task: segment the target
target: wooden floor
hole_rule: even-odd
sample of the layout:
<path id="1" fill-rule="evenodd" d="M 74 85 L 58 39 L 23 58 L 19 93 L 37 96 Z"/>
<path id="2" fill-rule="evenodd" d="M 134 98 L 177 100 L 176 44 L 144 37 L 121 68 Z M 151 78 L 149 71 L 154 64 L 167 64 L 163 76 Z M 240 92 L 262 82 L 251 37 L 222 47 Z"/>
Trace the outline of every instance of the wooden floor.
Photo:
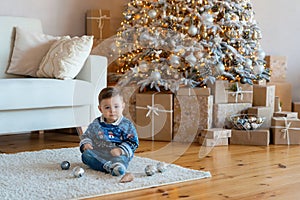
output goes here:
<path id="1" fill-rule="evenodd" d="M 218 199 L 260 200 L 262 199 L 283 200 L 300 199 L 300 146 L 286 146 L 272 145 L 268 147 L 230 145 L 231 146 L 217 147 L 210 149 L 205 149 L 197 144 L 185 145 L 157 142 L 142 141 L 136 155 L 151 157 L 155 159 L 174 163 L 189 168 L 208 171 L 212 173 L 212 178 L 153 188 L 131 192 L 112 195 L 91 199 L 128 199 L 141 200 L 164 199 L 207 199 L 211 200 Z M 42 134 L 36 134 L 38 133 L 7 136 L 0 136 L 0 151 L 3 153 L 11 153 L 52 148 L 73 147 L 78 146 L 78 136 L 70 134 L 50 132 Z"/>

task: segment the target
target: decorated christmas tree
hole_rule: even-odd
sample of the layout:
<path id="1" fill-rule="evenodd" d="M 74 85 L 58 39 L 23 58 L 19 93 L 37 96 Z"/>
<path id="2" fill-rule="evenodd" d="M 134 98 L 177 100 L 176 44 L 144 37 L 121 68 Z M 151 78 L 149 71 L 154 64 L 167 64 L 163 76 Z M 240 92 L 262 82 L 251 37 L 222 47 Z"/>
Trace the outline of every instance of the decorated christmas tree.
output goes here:
<path id="1" fill-rule="evenodd" d="M 218 79 L 250 84 L 255 80 L 264 79 L 269 80 L 269 72 L 265 67 L 265 54 L 258 41 L 263 37 L 255 19 L 253 8 L 250 0 L 226 0 L 222 1 L 216 0 L 133 0 L 127 4 L 127 8 L 124 12 L 124 19 L 117 35 L 114 39 L 114 44 L 110 46 L 109 54 L 118 56 L 116 62 L 123 73 L 123 78 L 119 81 L 119 85 L 126 85 L 133 82 L 140 86 L 141 90 L 147 87 L 154 88 L 158 91 L 162 88 L 176 92 L 180 86 L 201 87 Z"/>

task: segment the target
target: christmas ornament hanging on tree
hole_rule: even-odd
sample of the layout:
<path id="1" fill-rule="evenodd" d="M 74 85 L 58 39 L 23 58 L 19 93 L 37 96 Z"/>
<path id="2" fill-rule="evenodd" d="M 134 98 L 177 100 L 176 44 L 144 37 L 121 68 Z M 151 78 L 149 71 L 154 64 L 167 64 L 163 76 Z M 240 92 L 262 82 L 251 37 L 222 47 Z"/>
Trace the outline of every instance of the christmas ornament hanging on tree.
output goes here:
<path id="1" fill-rule="evenodd" d="M 127 8 L 124 12 L 124 19 L 118 32 L 115 43 L 109 55 L 118 53 L 120 55 L 118 60 L 124 73 L 124 79 L 119 82 L 121 86 L 134 82 L 141 86 L 142 89 L 148 86 L 157 90 L 162 87 L 167 90 L 175 91 L 181 86 L 192 82 L 200 84 L 189 84 L 188 87 L 201 86 L 205 86 L 208 81 L 213 81 L 217 79 L 225 80 L 250 84 L 255 80 L 264 79 L 269 80 L 270 73 L 265 67 L 264 52 L 260 45 L 259 41 L 262 37 L 261 31 L 258 26 L 254 18 L 254 12 L 250 0 L 230 0 L 220 1 L 208 0 L 204 1 L 160 0 L 133 0 L 127 4 Z M 189 77 L 185 76 L 189 73 Z"/>

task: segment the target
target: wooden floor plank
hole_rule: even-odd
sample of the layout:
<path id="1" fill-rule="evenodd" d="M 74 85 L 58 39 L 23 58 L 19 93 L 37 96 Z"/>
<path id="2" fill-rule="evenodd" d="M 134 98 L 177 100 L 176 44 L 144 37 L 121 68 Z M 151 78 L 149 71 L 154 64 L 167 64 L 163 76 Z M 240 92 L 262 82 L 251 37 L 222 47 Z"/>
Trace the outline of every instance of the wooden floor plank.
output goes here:
<path id="1" fill-rule="evenodd" d="M 101 197 L 89 198 L 90 200 L 103 199 L 126 199 L 141 200 L 164 199 L 225 199 L 237 199 L 241 200 L 266 199 L 278 200 L 285 199 L 293 200 L 300 199 L 300 146 L 270 145 L 270 147 L 233 145 L 216 147 L 212 149 L 202 147 L 195 143 L 191 145 L 175 143 L 161 142 L 141 141 L 138 149 L 136 155 L 143 156 L 180 165 L 181 166 L 199 170 L 210 171 L 212 175 L 212 178 L 181 183 L 111 195 Z M 54 132 L 49 131 L 42 134 L 35 133 L 5 136 L 0 136 L 0 152 L 5 153 L 12 153 L 45 149 L 72 147 L 78 146 L 79 140 L 78 135 Z"/>

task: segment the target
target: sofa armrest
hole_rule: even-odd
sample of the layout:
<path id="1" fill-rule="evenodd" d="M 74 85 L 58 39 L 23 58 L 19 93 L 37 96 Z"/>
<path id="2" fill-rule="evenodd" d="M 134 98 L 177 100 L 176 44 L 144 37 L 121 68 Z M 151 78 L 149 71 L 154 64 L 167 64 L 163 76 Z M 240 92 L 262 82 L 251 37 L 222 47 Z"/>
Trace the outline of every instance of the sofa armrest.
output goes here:
<path id="1" fill-rule="evenodd" d="M 107 84 L 107 58 L 103 56 L 93 55 L 89 55 L 82 69 L 77 76 L 76 79 L 82 80 L 90 82 L 95 86 L 96 86 L 100 83 L 99 82 Z"/>
<path id="2" fill-rule="evenodd" d="M 91 119 L 93 119 L 98 116 L 100 115 L 100 113 L 98 109 L 98 95 L 101 90 L 107 86 L 107 69 L 108 65 L 107 62 L 107 58 L 103 56 L 94 55 L 90 55 L 87 59 L 84 66 L 80 72 L 77 76 L 76 79 L 83 80 L 92 83 L 93 87 L 94 87 L 93 96 L 93 100 L 91 110 Z"/>

